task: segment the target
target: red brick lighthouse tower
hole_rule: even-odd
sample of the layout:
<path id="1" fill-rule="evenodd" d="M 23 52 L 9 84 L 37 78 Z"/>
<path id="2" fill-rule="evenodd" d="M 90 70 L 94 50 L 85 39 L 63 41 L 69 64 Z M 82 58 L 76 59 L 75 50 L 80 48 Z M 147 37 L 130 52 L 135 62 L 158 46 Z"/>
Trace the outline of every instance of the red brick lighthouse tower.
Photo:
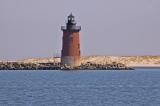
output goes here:
<path id="1" fill-rule="evenodd" d="M 68 17 L 68 19 L 66 25 L 67 26 L 62 26 L 61 29 L 63 32 L 63 41 L 62 45 L 61 58 L 61 64 L 63 65 L 65 64 L 73 67 L 81 65 L 80 64 L 80 45 L 79 34 L 80 36 L 79 31 L 81 30 L 81 26 L 76 26 L 76 23 L 75 18 L 71 13 Z"/>

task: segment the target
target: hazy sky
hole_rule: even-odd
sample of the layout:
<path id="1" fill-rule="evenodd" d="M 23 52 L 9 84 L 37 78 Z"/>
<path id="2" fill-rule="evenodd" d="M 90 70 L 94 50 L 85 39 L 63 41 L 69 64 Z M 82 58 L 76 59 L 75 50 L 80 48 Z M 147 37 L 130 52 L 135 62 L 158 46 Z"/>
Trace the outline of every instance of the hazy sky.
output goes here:
<path id="1" fill-rule="evenodd" d="M 62 36 L 61 25 L 65 25 L 65 21 L 67 16 L 72 12 L 76 17 L 78 24 L 82 26 L 82 29 L 80 37 L 81 43 L 81 51 L 82 55 L 147 55 L 160 55 L 160 0 L 0 0 L 0 60 L 13 60 L 29 58 L 36 57 L 50 57 L 56 54 L 60 54 L 62 42 Z"/>

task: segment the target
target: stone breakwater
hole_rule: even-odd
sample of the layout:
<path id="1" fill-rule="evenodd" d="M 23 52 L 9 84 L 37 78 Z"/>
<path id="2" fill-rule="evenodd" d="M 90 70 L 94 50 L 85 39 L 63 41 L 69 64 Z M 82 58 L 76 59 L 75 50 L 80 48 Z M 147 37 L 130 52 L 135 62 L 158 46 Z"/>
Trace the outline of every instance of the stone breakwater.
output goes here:
<path id="1" fill-rule="evenodd" d="M 107 70 L 118 69 L 130 69 L 130 67 L 160 67 L 160 56 L 82 56 L 81 59 L 81 66 L 79 67 L 74 67 L 74 69 L 83 70 L 83 69 L 86 70 L 92 69 L 90 70 L 99 69 Z M 73 67 L 66 66 L 61 66 L 60 63 L 60 58 L 58 57 L 54 58 L 38 58 L 28 59 L 20 61 L 10 62 L 0 62 L 0 70 L 37 70 L 47 70 L 51 69 L 54 70 L 58 70 L 73 69 Z"/>
<path id="2" fill-rule="evenodd" d="M 160 56 L 82 56 L 81 58 L 81 62 L 82 64 L 86 64 L 88 62 L 98 64 L 112 64 L 113 62 L 120 63 L 121 63 L 129 67 L 160 67 Z M 58 58 L 38 58 L 28 59 L 20 61 L 20 62 L 29 63 L 49 63 L 60 62 L 60 58 L 56 57 Z"/>
<path id="3" fill-rule="evenodd" d="M 88 62 L 84 64 L 80 64 L 82 65 L 77 67 L 72 67 L 65 65 L 62 66 L 60 63 L 32 63 L 16 62 L 1 62 L 0 65 L 0 70 L 129 70 L 133 69 L 126 66 L 123 64 L 114 62 L 111 64 L 97 64 Z"/>
<path id="4" fill-rule="evenodd" d="M 160 56 L 85 56 L 81 58 L 81 63 L 86 63 L 87 61 L 91 62 L 100 63 L 98 64 L 111 63 L 113 62 L 125 64 L 126 66 L 131 67 L 160 67 Z"/>

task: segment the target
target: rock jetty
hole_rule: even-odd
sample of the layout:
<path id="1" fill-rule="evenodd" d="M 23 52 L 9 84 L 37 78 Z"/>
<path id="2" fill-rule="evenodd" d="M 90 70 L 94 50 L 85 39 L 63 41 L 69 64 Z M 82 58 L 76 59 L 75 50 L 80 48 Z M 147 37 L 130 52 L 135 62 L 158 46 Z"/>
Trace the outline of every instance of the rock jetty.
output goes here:
<path id="1" fill-rule="evenodd" d="M 87 64 L 88 62 L 98 64 L 104 64 L 109 63 L 107 64 L 112 64 L 113 62 L 120 63 L 124 64 L 129 67 L 136 67 L 134 68 L 139 67 L 160 67 L 160 56 L 81 56 L 81 63 L 83 64 Z M 37 58 L 27 59 L 19 61 L 19 62 L 30 63 L 49 63 L 60 62 L 60 57 L 51 57 L 49 58 Z"/>
<path id="2" fill-rule="evenodd" d="M 58 62 L 59 63 L 32 63 L 16 62 L 0 62 L 0 70 L 132 70 L 132 68 L 128 67 L 121 63 L 118 63 L 114 62 L 110 64 L 99 64 L 88 62 L 77 67 L 71 67 L 66 65 L 62 65 Z"/>

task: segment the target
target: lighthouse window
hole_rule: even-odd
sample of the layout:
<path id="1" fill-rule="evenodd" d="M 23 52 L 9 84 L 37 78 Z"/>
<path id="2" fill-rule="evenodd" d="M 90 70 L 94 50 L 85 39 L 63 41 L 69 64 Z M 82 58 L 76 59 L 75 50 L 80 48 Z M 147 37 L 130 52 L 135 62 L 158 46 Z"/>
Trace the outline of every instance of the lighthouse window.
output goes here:
<path id="1" fill-rule="evenodd" d="M 78 44 L 78 48 L 80 48 L 80 44 Z"/>

